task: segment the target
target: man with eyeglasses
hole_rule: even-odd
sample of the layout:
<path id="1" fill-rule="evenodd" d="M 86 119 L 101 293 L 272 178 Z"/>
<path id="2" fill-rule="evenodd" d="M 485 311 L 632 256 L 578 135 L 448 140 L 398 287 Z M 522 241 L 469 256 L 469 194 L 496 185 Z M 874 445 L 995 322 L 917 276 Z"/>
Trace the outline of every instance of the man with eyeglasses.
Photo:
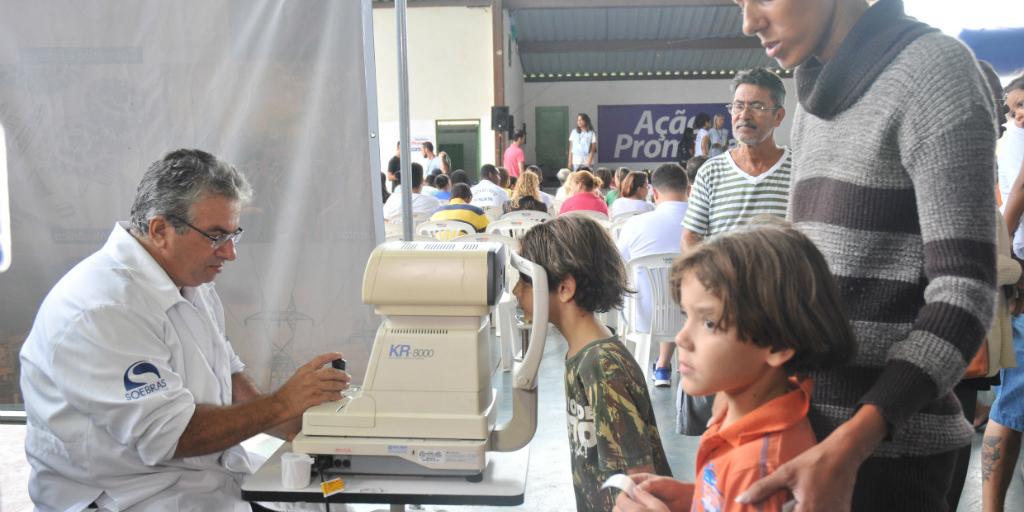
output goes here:
<path id="1" fill-rule="evenodd" d="M 733 134 L 738 143 L 737 147 L 707 160 L 698 172 L 691 192 L 689 206 L 683 222 L 682 246 L 683 252 L 694 247 L 707 237 L 732 230 L 749 222 L 752 217 L 761 214 L 770 214 L 785 217 L 787 209 L 790 178 L 791 158 L 788 148 L 779 147 L 774 140 L 774 131 L 782 122 L 786 113 L 783 107 L 786 91 L 781 79 L 775 74 L 762 67 L 740 72 L 733 79 L 733 101 L 727 107 L 732 116 Z"/>
<path id="2" fill-rule="evenodd" d="M 341 357 L 337 352 L 320 355 L 296 371 L 295 375 L 273 394 L 262 395 L 244 372 L 244 366 L 226 337 L 223 308 L 211 282 L 236 255 L 236 244 L 244 231 L 239 225 L 241 207 L 251 198 L 251 188 L 243 174 L 206 152 L 182 149 L 170 153 L 150 166 L 139 184 L 129 221 L 116 224 L 104 247 L 74 267 L 46 296 L 21 352 L 21 384 L 27 417 L 26 454 L 32 469 L 28 490 L 38 510 L 251 510 L 240 498 L 241 479 L 256 468 L 240 442 L 263 431 L 287 438 L 294 437 L 305 408 L 340 398 L 340 392 L 348 387 L 349 375 L 324 364 Z"/>

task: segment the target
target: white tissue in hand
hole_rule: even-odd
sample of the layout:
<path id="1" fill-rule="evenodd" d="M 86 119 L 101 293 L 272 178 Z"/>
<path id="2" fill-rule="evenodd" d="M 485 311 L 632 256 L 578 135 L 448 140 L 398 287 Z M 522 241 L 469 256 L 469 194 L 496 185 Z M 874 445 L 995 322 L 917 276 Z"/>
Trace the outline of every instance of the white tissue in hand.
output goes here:
<path id="1" fill-rule="evenodd" d="M 636 485 L 629 476 L 620 473 L 613 475 L 607 479 L 601 488 L 603 489 L 611 487 L 619 489 L 627 494 L 630 498 L 634 498 L 633 490 Z"/>

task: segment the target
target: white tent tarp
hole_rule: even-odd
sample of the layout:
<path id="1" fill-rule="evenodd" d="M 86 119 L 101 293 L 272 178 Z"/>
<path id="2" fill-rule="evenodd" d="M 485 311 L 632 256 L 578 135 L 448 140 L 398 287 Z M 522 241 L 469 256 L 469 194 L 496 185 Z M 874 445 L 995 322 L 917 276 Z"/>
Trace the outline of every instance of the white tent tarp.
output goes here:
<path id="1" fill-rule="evenodd" d="M 381 232 L 378 151 L 369 134 L 377 129 L 372 61 L 367 74 L 364 47 L 372 59 L 369 1 L 303 0 L 139 0 L 36 0 L 0 3 L 0 120 L 6 129 L 13 243 L 12 268 L 0 277 L 0 402 L 18 402 L 17 352 L 47 291 L 70 267 L 101 246 L 116 221 L 126 219 L 138 180 L 148 165 L 169 150 L 188 146 L 208 150 L 246 173 L 254 185 L 256 200 L 241 216 L 245 233 L 237 258 L 216 281 L 225 306 L 228 334 L 254 379 L 266 391 L 276 387 L 312 356 L 330 350 L 343 350 L 357 379 L 361 378 L 378 320 L 359 298 L 363 264 Z"/>

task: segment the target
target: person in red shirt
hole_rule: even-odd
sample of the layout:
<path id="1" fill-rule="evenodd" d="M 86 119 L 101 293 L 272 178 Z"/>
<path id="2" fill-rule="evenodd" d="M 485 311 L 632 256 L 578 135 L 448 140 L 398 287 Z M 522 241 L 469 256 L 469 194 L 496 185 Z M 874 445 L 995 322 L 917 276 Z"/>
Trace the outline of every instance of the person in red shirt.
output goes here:
<path id="1" fill-rule="evenodd" d="M 570 176 L 568 186 L 573 195 L 562 203 L 559 214 L 563 214 L 574 211 L 586 210 L 597 211 L 607 216 L 609 211 L 606 203 L 600 195 L 601 181 L 588 171 L 577 171 Z"/>
<path id="2" fill-rule="evenodd" d="M 509 172 L 510 176 L 517 179 L 525 169 L 525 156 L 522 147 L 525 143 L 526 134 L 524 130 L 520 129 L 514 132 L 512 142 L 504 152 L 503 157 L 503 167 Z"/>
<path id="3" fill-rule="evenodd" d="M 757 504 L 741 504 L 735 500 L 754 483 L 817 443 L 807 416 L 812 388 L 809 372 L 833 368 L 848 361 L 854 355 L 856 338 L 839 302 L 837 287 L 823 256 L 806 236 L 778 220 L 755 224 L 716 236 L 673 263 L 669 285 L 687 320 L 675 338 L 683 389 L 692 396 L 718 395 L 711 425 L 701 438 L 696 461 L 696 483 L 686 483 L 654 475 L 633 475 L 633 497 L 621 492 L 614 510 L 623 512 L 680 510 L 696 512 L 753 511 L 780 511 L 792 497 L 786 489 Z"/>

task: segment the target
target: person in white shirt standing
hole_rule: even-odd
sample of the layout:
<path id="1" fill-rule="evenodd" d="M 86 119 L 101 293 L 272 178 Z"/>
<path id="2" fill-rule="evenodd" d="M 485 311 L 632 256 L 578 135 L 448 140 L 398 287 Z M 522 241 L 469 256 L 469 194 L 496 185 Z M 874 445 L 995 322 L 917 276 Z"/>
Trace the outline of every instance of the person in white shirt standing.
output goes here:
<path id="1" fill-rule="evenodd" d="M 27 420 L 25 452 L 32 469 L 28 489 L 37 510 L 81 510 L 92 506 L 104 510 L 251 510 L 240 498 L 241 479 L 254 468 L 240 442 L 264 430 L 289 439 L 298 432 L 302 413 L 309 407 L 340 398 L 349 381 L 348 374 L 324 365 L 342 354 L 324 353 L 303 366 L 275 393 L 263 396 L 249 378 L 225 334 L 224 311 L 212 283 L 227 261 L 235 260 L 235 246 L 241 235 L 240 210 L 252 195 L 247 179 L 231 166 L 200 150 L 177 150 L 151 165 L 138 187 L 129 222 L 116 223 L 106 244 L 67 273 L 45 298 L 21 352 L 21 383 Z"/>
<path id="2" fill-rule="evenodd" d="M 707 139 L 709 143 L 707 156 L 712 157 L 722 154 L 728 149 L 729 133 L 725 126 L 725 120 L 724 116 L 720 114 L 716 114 L 713 119 L 713 127 L 709 130 Z"/>
<path id="3" fill-rule="evenodd" d="M 589 115 L 583 113 L 579 113 L 576 122 L 576 128 L 570 132 L 569 141 L 568 168 L 572 170 L 579 170 L 579 166 L 584 166 L 592 167 L 596 161 L 597 147 L 597 137 L 590 119 Z"/>
<path id="4" fill-rule="evenodd" d="M 509 200 L 509 196 L 505 189 L 502 188 L 500 184 L 502 180 L 499 170 L 493 164 L 484 164 L 480 169 L 481 178 L 480 182 L 471 188 L 473 199 L 471 204 L 478 207 L 483 208 L 501 207 L 505 202 Z"/>
<path id="5" fill-rule="evenodd" d="M 693 127 L 696 129 L 694 147 L 694 156 L 709 156 L 711 141 L 707 138 L 709 137 L 710 119 L 708 114 L 701 112 L 694 118 Z"/>
<path id="6" fill-rule="evenodd" d="M 651 176 L 656 206 L 654 211 L 637 215 L 626 221 L 616 242 L 619 251 L 625 262 L 648 255 L 679 252 L 679 240 L 682 234 L 682 221 L 687 212 L 689 184 L 685 170 L 676 163 L 659 165 Z M 653 374 L 656 387 L 668 387 L 671 383 L 671 359 L 675 344 L 671 341 L 660 344 L 658 357 Z M 648 319 L 651 308 L 650 290 L 646 279 L 636 279 L 638 284 L 636 329 L 641 332 L 647 332 L 650 328 Z"/>
<path id="7" fill-rule="evenodd" d="M 433 174 L 435 170 L 442 171 L 442 160 L 441 156 L 435 153 L 433 144 L 428 141 L 424 141 L 421 145 L 422 156 L 425 161 L 425 174 L 428 175 Z"/>
<path id="8" fill-rule="evenodd" d="M 423 167 L 417 163 L 411 163 L 412 183 L 412 214 L 428 217 L 442 205 L 434 196 L 423 193 Z M 403 195 L 399 184 L 384 204 L 383 209 L 383 216 L 385 220 L 401 220 Z"/>

